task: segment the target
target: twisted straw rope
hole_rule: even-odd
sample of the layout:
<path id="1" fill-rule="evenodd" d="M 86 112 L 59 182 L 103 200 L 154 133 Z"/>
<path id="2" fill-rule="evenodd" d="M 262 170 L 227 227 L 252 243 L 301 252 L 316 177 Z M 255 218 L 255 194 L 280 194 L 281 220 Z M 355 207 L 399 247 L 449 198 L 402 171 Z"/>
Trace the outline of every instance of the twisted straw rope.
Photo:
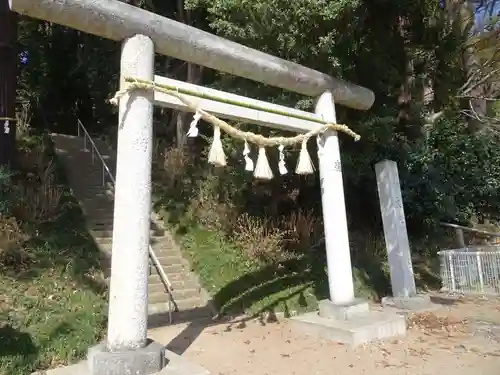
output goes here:
<path id="1" fill-rule="evenodd" d="M 148 83 L 135 81 L 128 84 L 126 88 L 116 92 L 114 96 L 110 101 L 111 104 L 118 105 L 119 99 L 129 92 L 136 90 L 151 90 L 161 92 L 176 97 L 194 112 L 198 112 L 203 119 L 215 126 L 219 127 L 230 136 L 244 141 L 248 141 L 262 147 L 270 147 L 282 145 L 289 146 L 301 143 L 312 137 L 320 134 L 329 129 L 343 132 L 353 137 L 356 142 L 361 137 L 346 125 L 329 123 L 321 126 L 306 133 L 291 137 L 265 137 L 261 135 L 250 132 L 246 132 L 238 129 L 230 125 L 226 122 L 198 107 L 196 103 L 190 99 L 176 91 L 157 86 L 153 81 Z"/>

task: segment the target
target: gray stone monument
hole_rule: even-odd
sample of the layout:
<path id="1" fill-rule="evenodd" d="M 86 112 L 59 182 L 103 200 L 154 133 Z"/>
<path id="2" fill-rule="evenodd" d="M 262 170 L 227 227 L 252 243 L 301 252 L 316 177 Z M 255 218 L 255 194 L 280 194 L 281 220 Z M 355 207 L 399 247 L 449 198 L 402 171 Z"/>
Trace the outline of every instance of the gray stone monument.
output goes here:
<path id="1" fill-rule="evenodd" d="M 375 168 L 385 240 L 388 257 L 392 290 L 393 296 L 384 298 L 381 303 L 403 309 L 416 310 L 424 309 L 429 306 L 430 302 L 428 296 L 417 295 L 410 248 L 408 237 L 404 210 L 400 185 L 397 163 L 390 160 L 385 160 L 376 164 Z"/>

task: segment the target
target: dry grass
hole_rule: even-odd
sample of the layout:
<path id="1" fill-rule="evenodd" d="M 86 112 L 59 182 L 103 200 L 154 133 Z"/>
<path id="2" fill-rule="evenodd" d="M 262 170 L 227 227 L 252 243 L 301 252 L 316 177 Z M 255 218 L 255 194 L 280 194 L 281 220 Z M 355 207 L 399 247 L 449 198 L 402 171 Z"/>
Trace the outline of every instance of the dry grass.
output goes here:
<path id="1" fill-rule="evenodd" d="M 286 236 L 287 232 L 273 226 L 271 221 L 250 216 L 246 213 L 238 217 L 234 230 L 234 238 L 248 256 L 252 258 L 270 262 L 274 262 L 281 261 L 289 257 L 283 246 L 283 240 Z"/>
<path id="2" fill-rule="evenodd" d="M 450 316 L 439 316 L 430 312 L 425 312 L 427 313 L 415 314 L 408 317 L 408 328 L 414 328 L 429 334 L 439 335 L 443 334 L 448 336 L 456 334 L 466 333 L 468 321 L 464 319 L 456 319 Z"/>
<path id="3" fill-rule="evenodd" d="M 0 216 L 0 251 L 7 251 L 13 247 L 26 239 L 26 237 L 18 221 L 13 217 Z"/>
<path id="4" fill-rule="evenodd" d="M 23 221 L 35 223 L 40 223 L 52 220 L 57 216 L 63 191 L 62 187 L 57 184 L 55 180 L 55 163 L 51 160 L 46 166 L 42 164 L 38 166 L 36 175 L 30 175 L 30 179 L 19 186 L 19 196 L 18 201 L 13 210 L 15 216 Z"/>
<path id="5" fill-rule="evenodd" d="M 283 229 L 283 231 L 286 235 L 284 241 L 285 246 L 293 250 L 302 252 L 307 251 L 315 244 L 318 242 L 323 232 L 323 224 L 321 219 L 311 210 L 304 210 L 299 207 L 296 211 L 291 212 L 291 214 L 286 216 L 281 216 L 277 221 L 276 226 Z"/>

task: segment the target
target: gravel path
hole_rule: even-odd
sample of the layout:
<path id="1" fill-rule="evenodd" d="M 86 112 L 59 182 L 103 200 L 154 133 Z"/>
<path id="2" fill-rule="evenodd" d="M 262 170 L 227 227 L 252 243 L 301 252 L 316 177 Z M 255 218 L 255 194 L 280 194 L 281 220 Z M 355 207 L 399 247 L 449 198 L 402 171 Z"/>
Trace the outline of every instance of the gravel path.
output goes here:
<path id="1" fill-rule="evenodd" d="M 208 327 L 184 324 L 152 330 L 149 335 L 160 342 L 169 343 L 168 348 L 205 367 L 214 375 L 292 375 L 338 375 L 361 374 L 380 375 L 384 374 L 399 375 L 497 375 L 500 369 L 500 300 L 458 300 L 431 313 L 420 314 L 409 317 L 409 332 L 406 338 L 375 343 L 353 349 L 333 342 L 318 342 L 291 332 L 286 320 L 274 323 L 264 323 L 256 321 L 223 323 Z"/>

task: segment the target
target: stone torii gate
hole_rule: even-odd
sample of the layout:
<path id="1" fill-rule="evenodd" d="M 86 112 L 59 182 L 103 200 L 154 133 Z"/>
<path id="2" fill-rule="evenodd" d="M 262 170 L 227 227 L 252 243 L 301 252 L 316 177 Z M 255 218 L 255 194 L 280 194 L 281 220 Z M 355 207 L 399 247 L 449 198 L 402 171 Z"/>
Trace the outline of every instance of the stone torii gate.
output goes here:
<path id="1" fill-rule="evenodd" d="M 295 118 L 216 103 L 209 100 L 199 102 L 202 108 L 220 116 L 303 133 L 318 127 L 318 120 L 336 124 L 335 102 L 359 110 L 368 110 L 374 102 L 374 94 L 368 89 L 339 80 L 319 72 L 258 51 L 116 0 L 9 0 L 11 9 L 21 14 L 59 24 L 122 43 L 120 88 L 126 87 L 125 76 L 163 83 L 167 78 L 154 76 L 154 58 L 155 52 L 221 71 L 317 98 L 315 114 L 291 109 L 306 118 L 299 121 Z M 129 374 L 144 375 L 156 372 L 169 373 L 164 347 L 147 339 L 147 297 L 148 253 L 151 200 L 151 163 L 153 132 L 153 105 L 158 104 L 186 111 L 186 106 L 167 95 L 140 90 L 127 93 L 119 103 L 119 120 L 114 222 L 108 329 L 106 342 L 89 349 L 88 364 L 81 373 L 96 375 Z M 329 282 L 329 300 L 321 301 L 319 313 L 311 313 L 293 319 L 294 326 L 307 333 L 357 345 L 372 339 L 404 334 L 406 328 L 404 318 L 396 315 L 369 311 L 367 302 L 355 298 L 353 284 L 338 137 L 336 131 L 328 130 L 318 136 L 318 151 Z M 255 101 L 265 108 L 279 108 L 269 103 Z M 219 91 L 220 95 L 231 95 Z"/>

